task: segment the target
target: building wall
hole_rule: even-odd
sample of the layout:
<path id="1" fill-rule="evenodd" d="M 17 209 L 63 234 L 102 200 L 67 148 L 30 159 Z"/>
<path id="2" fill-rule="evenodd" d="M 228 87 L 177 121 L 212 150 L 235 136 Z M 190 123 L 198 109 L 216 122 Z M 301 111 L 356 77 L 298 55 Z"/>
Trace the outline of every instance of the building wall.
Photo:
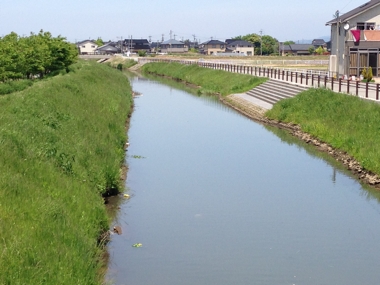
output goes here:
<path id="1" fill-rule="evenodd" d="M 79 44 L 80 53 L 83 54 L 89 54 L 94 53 L 98 46 L 95 43 L 91 42 L 86 42 L 84 43 L 80 45 Z"/>
<path id="2" fill-rule="evenodd" d="M 247 55 L 253 56 L 254 54 L 254 47 L 234 47 L 236 48 L 231 48 L 235 51 L 233 52 L 243 53 Z"/>
<path id="3" fill-rule="evenodd" d="M 348 31 L 344 30 L 344 26 L 347 22 L 343 22 L 339 25 L 333 24 L 331 27 L 331 54 L 337 56 L 338 70 L 339 75 L 347 75 L 349 72 L 349 45 L 353 46 L 353 39 L 350 30 L 357 30 L 357 22 L 375 22 L 375 29 L 380 29 L 380 5 L 377 6 L 354 17 L 348 20 L 350 27 Z M 364 44 L 364 38 L 357 44 L 356 44 L 359 49 Z M 337 70 L 329 70 L 334 72 Z M 347 42 L 351 42 L 350 44 Z"/>
<path id="4" fill-rule="evenodd" d="M 163 47 L 161 48 L 161 52 L 168 53 L 181 53 L 188 52 L 188 47 L 186 46 L 182 47 Z"/>
<path id="5" fill-rule="evenodd" d="M 227 45 L 218 44 L 217 45 L 216 44 L 214 48 L 213 45 L 207 45 L 205 49 L 205 50 L 208 55 L 215 54 L 219 52 L 225 52 L 226 46 Z"/>

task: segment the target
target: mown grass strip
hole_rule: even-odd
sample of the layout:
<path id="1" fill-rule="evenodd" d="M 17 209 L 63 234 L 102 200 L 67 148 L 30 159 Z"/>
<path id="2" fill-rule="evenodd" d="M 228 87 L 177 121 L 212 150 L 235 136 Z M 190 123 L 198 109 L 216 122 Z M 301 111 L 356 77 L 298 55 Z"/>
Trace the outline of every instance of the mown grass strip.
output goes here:
<path id="1" fill-rule="evenodd" d="M 192 65 L 185 65 L 173 62 L 174 63 L 150 63 L 146 64 L 142 67 L 142 71 L 163 76 L 168 76 L 174 79 L 179 80 L 199 86 L 199 93 L 218 93 L 224 96 L 236 93 L 242 93 L 247 91 L 268 80 L 265 78 L 254 77 L 250 75 L 232 73 L 220 70 L 216 70 L 200 67 L 196 64 Z"/>
<path id="2" fill-rule="evenodd" d="M 303 131 L 312 135 L 328 143 L 334 147 L 344 151 L 354 158 L 366 169 L 380 175 L 380 150 L 377 145 L 380 145 L 380 107 L 377 103 L 362 100 L 356 97 L 335 93 L 329 90 L 321 89 L 311 89 L 300 94 L 293 98 L 280 101 L 270 110 L 266 114 L 268 118 L 285 122 L 294 123 L 300 125 Z"/>
<path id="3" fill-rule="evenodd" d="M 81 61 L 73 67 L 70 73 L 38 82 L 29 88 L 21 92 L 0 96 L 0 280 L 0 284 L 101 284 L 103 280 L 99 273 L 101 251 L 97 240 L 102 232 L 108 229 L 108 220 L 101 194 L 111 189 L 120 189 L 120 169 L 124 159 L 123 146 L 126 140 L 125 122 L 132 106 L 131 88 L 126 77 L 118 71 L 106 66 L 89 62 Z"/>

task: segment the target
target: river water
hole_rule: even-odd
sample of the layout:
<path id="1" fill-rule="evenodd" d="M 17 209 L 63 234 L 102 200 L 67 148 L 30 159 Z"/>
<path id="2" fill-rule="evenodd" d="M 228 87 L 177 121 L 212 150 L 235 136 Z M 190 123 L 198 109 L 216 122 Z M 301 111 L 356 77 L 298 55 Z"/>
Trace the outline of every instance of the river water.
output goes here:
<path id="1" fill-rule="evenodd" d="M 144 94 L 136 99 L 128 135 L 130 144 L 126 158 L 129 168 L 126 186 L 131 198 L 123 200 L 115 225 L 121 225 L 123 235 L 113 235 L 109 246 L 110 262 L 107 279 L 117 285 L 167 285 L 296 284 L 314 285 L 319 284 L 347 285 L 354 284 L 378 285 L 380 281 L 380 193 L 362 185 L 330 157 L 291 136 L 284 131 L 259 124 L 224 106 L 213 96 L 197 96 L 196 92 L 172 81 L 131 77 L 133 89 Z M 136 243 L 141 243 L 143 247 L 132 247 Z"/>

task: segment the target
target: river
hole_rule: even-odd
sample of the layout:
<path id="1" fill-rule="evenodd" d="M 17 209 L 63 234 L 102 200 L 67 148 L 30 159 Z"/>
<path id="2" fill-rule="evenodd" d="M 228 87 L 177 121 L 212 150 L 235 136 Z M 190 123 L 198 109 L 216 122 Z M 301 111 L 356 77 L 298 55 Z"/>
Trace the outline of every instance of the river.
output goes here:
<path id="1" fill-rule="evenodd" d="M 223 105 L 213 96 L 198 96 L 195 91 L 176 82 L 132 76 L 131 81 L 134 90 L 143 94 L 135 99 L 135 107 L 128 134 L 130 143 L 126 159 L 129 168 L 126 185 L 130 199 L 124 199 L 114 224 L 123 227 L 122 235 L 113 234 L 109 245 L 110 261 L 107 279 L 117 285 L 210 285 L 253 284 L 258 285 L 299 284 L 310 285 L 323 284 L 344 285 L 355 284 L 378 285 L 380 281 L 380 193 L 362 185 L 329 156 L 294 138 L 284 131 L 257 123 Z M 136 243 L 141 243 L 142 247 L 132 247 Z"/>

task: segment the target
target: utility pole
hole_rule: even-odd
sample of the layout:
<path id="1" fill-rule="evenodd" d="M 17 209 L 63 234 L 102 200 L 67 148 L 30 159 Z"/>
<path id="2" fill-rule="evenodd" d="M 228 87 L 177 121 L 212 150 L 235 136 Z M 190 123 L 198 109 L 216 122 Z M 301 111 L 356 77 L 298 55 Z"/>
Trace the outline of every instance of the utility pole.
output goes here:
<path id="1" fill-rule="evenodd" d="M 339 24 L 340 26 L 339 10 L 337 10 L 335 14 L 336 20 L 337 29 L 336 32 L 336 76 L 337 80 L 339 76 L 339 64 L 340 60 L 339 51 Z"/>
<path id="2" fill-rule="evenodd" d="M 170 31 L 170 41 L 172 39 L 172 35 L 173 31 L 171 29 Z"/>
<path id="3" fill-rule="evenodd" d="M 262 33 L 263 33 L 262 29 L 258 32 L 260 32 L 260 43 L 261 57 L 262 55 Z"/>

